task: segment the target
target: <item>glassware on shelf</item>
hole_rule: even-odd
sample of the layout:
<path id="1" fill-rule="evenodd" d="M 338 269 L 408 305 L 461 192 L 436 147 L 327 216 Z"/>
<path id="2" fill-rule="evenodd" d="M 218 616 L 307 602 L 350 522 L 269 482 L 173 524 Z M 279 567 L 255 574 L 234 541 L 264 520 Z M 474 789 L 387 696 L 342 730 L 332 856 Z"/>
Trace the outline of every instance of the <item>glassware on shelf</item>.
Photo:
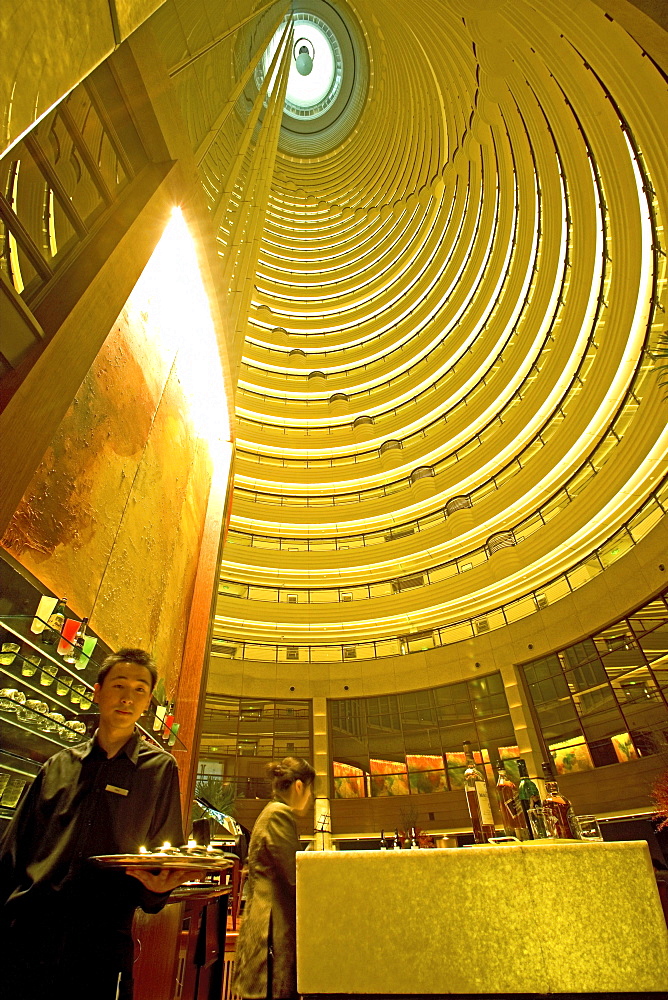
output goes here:
<path id="1" fill-rule="evenodd" d="M 62 732 L 62 725 L 65 721 L 65 716 L 57 712 L 49 712 L 47 715 L 44 727 L 45 731 L 58 733 L 60 735 Z"/>
<path id="2" fill-rule="evenodd" d="M 70 692 L 71 686 L 71 678 L 66 674 L 59 674 L 56 679 L 56 694 L 61 697 L 67 696 Z"/>
<path id="3" fill-rule="evenodd" d="M 85 693 L 85 686 L 82 682 L 71 683 L 70 692 L 70 699 L 73 704 L 80 704 L 82 694 Z"/>
<path id="4" fill-rule="evenodd" d="M 9 712 L 17 712 L 19 706 L 25 705 L 26 699 L 26 695 L 17 689 L 9 688 L 0 689 L 0 709 Z"/>
<path id="5" fill-rule="evenodd" d="M 80 742 L 85 735 L 87 730 L 86 723 L 82 720 L 75 719 L 67 721 L 67 724 L 60 727 L 60 734 L 67 742 Z"/>
<path id="6" fill-rule="evenodd" d="M 10 774 L 5 771 L 0 771 L 0 801 L 10 778 Z"/>
<path id="7" fill-rule="evenodd" d="M 25 704 L 17 713 L 17 717 L 22 721 L 31 721 L 36 728 L 43 728 L 44 718 L 48 713 L 48 705 L 44 702 L 37 699 L 28 699 Z"/>
<path id="8" fill-rule="evenodd" d="M 91 708 L 92 702 L 92 696 L 90 691 L 84 685 L 80 685 L 83 689 L 80 693 L 80 703 L 82 711 L 86 711 Z"/>
<path id="9" fill-rule="evenodd" d="M 94 650 L 97 642 L 97 637 L 89 635 L 85 635 L 80 658 L 76 663 L 76 667 L 79 671 L 85 669 Z"/>
<path id="10" fill-rule="evenodd" d="M 76 635 L 80 624 L 78 619 L 74 619 L 66 618 L 61 629 L 60 639 L 56 651 L 67 662 L 72 662 L 71 657 L 71 653 Z"/>
<path id="11" fill-rule="evenodd" d="M 42 667 L 40 678 L 40 685 L 46 687 L 51 686 L 57 674 L 57 668 L 56 664 L 49 661 L 46 661 Z"/>
<path id="12" fill-rule="evenodd" d="M 0 800 L 0 804 L 5 807 L 14 808 L 17 804 L 25 786 L 27 784 L 26 779 L 17 775 L 10 775 L 7 783 Z"/>
<path id="13" fill-rule="evenodd" d="M 167 707 L 167 711 L 164 720 L 163 739 L 168 739 L 170 734 L 172 725 L 173 725 L 175 716 L 174 713 L 174 702 L 170 702 Z"/>
<path id="14" fill-rule="evenodd" d="M 74 742 L 79 741 L 79 734 L 71 728 L 71 723 L 66 726 L 60 727 L 60 733 L 63 739 L 64 739 L 68 742 Z"/>
<path id="15" fill-rule="evenodd" d="M 17 719 L 22 722 L 30 722 L 34 721 L 36 717 L 34 712 L 31 709 L 31 700 L 27 700 L 25 705 L 19 705 L 17 709 Z"/>
<path id="16" fill-rule="evenodd" d="M 21 668 L 22 676 L 31 677 L 35 674 L 41 662 L 41 657 L 35 653 L 31 653 L 23 658 Z"/>
<path id="17" fill-rule="evenodd" d="M 7 667 L 13 663 L 20 648 L 20 644 L 13 642 L 4 642 L 0 648 L 0 664 Z"/>
<path id="18" fill-rule="evenodd" d="M 166 704 L 157 706 L 155 713 L 153 724 L 153 731 L 156 732 L 160 730 L 164 722 L 168 707 Z"/>
<path id="19" fill-rule="evenodd" d="M 31 632 L 35 634 L 41 634 L 44 630 L 49 618 L 53 614 L 58 602 L 57 598 L 43 596 L 40 600 L 30 627 Z"/>

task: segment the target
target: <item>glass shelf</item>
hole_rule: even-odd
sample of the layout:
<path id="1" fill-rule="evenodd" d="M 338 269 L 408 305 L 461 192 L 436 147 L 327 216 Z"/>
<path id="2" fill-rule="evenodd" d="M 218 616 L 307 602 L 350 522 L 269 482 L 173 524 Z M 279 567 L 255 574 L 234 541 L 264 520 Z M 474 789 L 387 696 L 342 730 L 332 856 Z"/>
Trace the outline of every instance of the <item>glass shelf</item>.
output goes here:
<path id="1" fill-rule="evenodd" d="M 24 791 L 25 786 L 31 783 L 38 771 L 40 765 L 35 761 L 5 749 L 0 749 L 0 820 L 9 820 L 13 816 L 16 806 Z"/>
<path id="2" fill-rule="evenodd" d="M 7 687 L 3 682 L 3 674 L 22 690 L 32 692 L 42 700 L 53 703 L 54 710 L 73 715 L 98 711 L 91 699 L 100 664 L 92 655 L 79 670 L 72 664 L 67 663 L 55 652 L 55 648 L 40 641 L 40 635 L 32 632 L 30 627 L 35 615 L 0 617 L 0 629 L 8 633 L 8 639 L 0 635 L 0 642 L 19 640 L 22 645 L 11 664 L 0 664 L 0 687 Z M 156 730 L 152 729 L 156 721 L 155 708 L 152 703 L 136 727 L 150 743 L 172 752 L 186 751 L 186 746 L 174 731 L 161 722 Z M 30 726 L 28 722 L 10 718 L 17 713 L 0 710 L 0 719 L 60 747 L 76 745 L 75 741 L 69 739 L 59 740 L 53 732 Z M 41 662 L 32 664 L 34 672 L 27 675 L 23 672 L 25 664 L 29 663 L 28 657 L 38 654 Z M 49 666 L 53 671 L 53 680 L 47 685 L 40 683 L 40 678 L 46 673 L 50 673 Z M 67 700 L 74 689 L 80 699 L 73 703 Z M 89 733 L 80 733 L 78 742 L 88 738 Z"/>

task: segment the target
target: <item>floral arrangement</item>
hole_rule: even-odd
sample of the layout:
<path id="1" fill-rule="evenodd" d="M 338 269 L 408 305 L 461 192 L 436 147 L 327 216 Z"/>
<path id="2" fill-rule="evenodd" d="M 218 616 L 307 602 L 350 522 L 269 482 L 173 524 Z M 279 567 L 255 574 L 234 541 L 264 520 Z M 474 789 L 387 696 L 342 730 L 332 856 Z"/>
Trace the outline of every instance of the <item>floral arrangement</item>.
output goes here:
<path id="1" fill-rule="evenodd" d="M 654 819 L 662 820 L 657 829 L 662 829 L 668 827 L 668 772 L 666 770 L 654 786 L 652 794 L 653 802 L 655 809 Z"/>

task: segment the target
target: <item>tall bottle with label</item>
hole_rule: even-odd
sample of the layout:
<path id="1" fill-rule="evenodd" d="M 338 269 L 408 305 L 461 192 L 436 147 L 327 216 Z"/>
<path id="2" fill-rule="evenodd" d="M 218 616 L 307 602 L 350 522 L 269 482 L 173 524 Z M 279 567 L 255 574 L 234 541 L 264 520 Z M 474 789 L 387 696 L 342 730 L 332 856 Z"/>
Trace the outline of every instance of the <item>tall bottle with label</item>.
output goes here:
<path id="1" fill-rule="evenodd" d="M 466 741 L 463 745 L 467 765 L 464 774 L 464 780 L 467 803 L 472 825 L 475 842 L 479 844 L 483 844 L 496 835 L 493 816 L 487 783 L 483 771 L 476 766 L 470 742 Z"/>
<path id="2" fill-rule="evenodd" d="M 565 839 L 578 839 L 575 830 L 574 816 L 570 801 L 561 794 L 552 773 L 552 765 L 548 762 L 543 762 L 542 767 L 545 777 L 546 793 L 542 803 L 543 808 L 553 817 L 556 836 Z"/>
<path id="3" fill-rule="evenodd" d="M 500 759 L 497 763 L 498 780 L 496 787 L 497 798 L 506 836 L 512 836 L 522 840 L 528 839 L 527 821 L 524 814 L 520 800 L 517 787 L 507 774 L 503 764 Z"/>
<path id="4" fill-rule="evenodd" d="M 393 841 L 393 851 L 401 851 L 401 845 L 399 837 L 398 829 L 395 829 L 395 833 Z"/>
<path id="5" fill-rule="evenodd" d="M 385 838 L 384 830 L 381 830 L 380 839 L 380 850 L 383 851 L 387 851 L 387 846 Z"/>
<path id="6" fill-rule="evenodd" d="M 541 805 L 541 798 L 539 790 L 536 784 L 528 775 L 526 763 L 521 757 L 517 762 L 518 769 L 520 776 L 520 782 L 518 788 L 518 795 L 525 821 L 529 838 L 534 840 L 534 836 L 529 817 L 529 810 L 537 807 Z"/>
<path id="7" fill-rule="evenodd" d="M 65 619 L 65 615 L 67 602 L 67 598 L 60 598 L 48 619 L 47 624 L 41 634 L 41 641 L 47 645 L 54 645 L 60 640 L 61 634 Z"/>

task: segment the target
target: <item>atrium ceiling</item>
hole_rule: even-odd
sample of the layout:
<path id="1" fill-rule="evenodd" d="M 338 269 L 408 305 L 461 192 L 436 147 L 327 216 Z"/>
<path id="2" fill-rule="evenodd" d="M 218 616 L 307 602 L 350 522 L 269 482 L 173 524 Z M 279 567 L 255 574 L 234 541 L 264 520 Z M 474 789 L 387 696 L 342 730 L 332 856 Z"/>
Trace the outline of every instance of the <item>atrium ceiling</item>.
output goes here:
<path id="1" fill-rule="evenodd" d="M 218 235 L 230 325 L 238 356 L 236 477 L 214 629 L 214 649 L 249 660 L 337 661 L 394 655 L 457 642 L 529 616 L 581 588 L 632 549 L 662 517 L 666 503 L 666 412 L 651 356 L 665 321 L 667 167 L 665 151 L 666 91 L 663 70 L 622 25 L 590 0 L 370 0 L 294 3 L 294 13 L 324 21 L 340 45 L 340 88 L 323 114 L 298 116 L 281 114 L 295 42 L 286 3 L 237 4 L 239 31 L 224 35 L 212 0 L 168 0 L 151 21 L 174 82 Z M 277 31 L 276 56 L 262 57 Z"/>

